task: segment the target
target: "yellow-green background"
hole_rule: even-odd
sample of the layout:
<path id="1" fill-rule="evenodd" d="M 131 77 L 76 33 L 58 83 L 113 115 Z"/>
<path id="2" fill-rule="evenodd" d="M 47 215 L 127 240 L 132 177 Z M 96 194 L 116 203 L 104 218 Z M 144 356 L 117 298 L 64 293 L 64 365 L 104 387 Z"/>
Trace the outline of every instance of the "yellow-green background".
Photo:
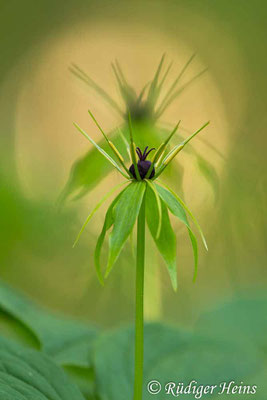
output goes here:
<path id="1" fill-rule="evenodd" d="M 105 206 L 95 217 L 77 247 L 72 250 L 72 243 L 83 220 L 103 193 L 119 178 L 117 174 L 108 177 L 81 201 L 67 203 L 64 209 L 58 212 L 55 203 L 67 179 L 72 163 L 89 148 L 86 142 L 76 134 L 72 125 L 75 119 L 96 138 L 98 134 L 86 113 L 91 108 L 107 131 L 120 124 L 120 119 L 88 88 L 76 80 L 68 71 L 69 64 L 75 60 L 102 86 L 119 98 L 109 63 L 118 56 L 130 81 L 138 88 L 152 77 L 161 56 L 165 49 L 169 60 L 173 59 L 177 71 L 193 52 L 197 53 L 196 71 L 207 66 L 210 70 L 185 95 L 180 97 L 163 120 L 172 124 L 181 118 L 185 125 L 193 131 L 208 119 L 212 121 L 205 138 L 222 154 L 212 151 L 196 139 L 194 146 L 216 167 L 220 183 L 216 197 L 190 158 L 181 155 L 181 162 L 188 171 L 185 177 L 185 198 L 199 219 L 207 237 L 210 252 L 201 247 L 198 281 L 192 284 L 193 261 L 185 234 L 178 224 L 174 225 L 178 236 L 178 263 L 179 291 L 173 294 L 166 270 L 147 241 L 146 314 L 147 320 L 164 320 L 191 327 L 203 312 L 241 295 L 251 299 L 262 295 L 266 289 L 266 85 L 266 37 L 267 33 L 266 16 L 267 7 L 264 1 L 235 0 L 141 1 L 11 1 L 0 1 L 0 205 L 1 209 L 0 250 L 1 278 L 50 308 L 106 327 L 134 321 L 134 265 L 129 256 L 129 248 L 123 252 L 104 288 L 97 282 L 93 262 L 94 246 L 103 221 Z"/>

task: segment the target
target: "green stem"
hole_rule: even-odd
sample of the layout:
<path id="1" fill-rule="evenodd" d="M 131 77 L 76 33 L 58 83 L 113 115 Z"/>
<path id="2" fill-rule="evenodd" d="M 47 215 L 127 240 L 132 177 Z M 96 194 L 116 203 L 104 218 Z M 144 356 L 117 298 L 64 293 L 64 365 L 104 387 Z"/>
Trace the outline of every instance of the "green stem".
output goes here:
<path id="1" fill-rule="evenodd" d="M 144 196 L 140 211 L 138 218 L 137 231 L 137 246 L 136 269 L 136 299 L 135 342 L 135 369 L 134 392 L 134 400 L 142 400 L 143 378 L 143 371 L 144 337 L 144 274 L 145 252 L 145 196 Z"/>

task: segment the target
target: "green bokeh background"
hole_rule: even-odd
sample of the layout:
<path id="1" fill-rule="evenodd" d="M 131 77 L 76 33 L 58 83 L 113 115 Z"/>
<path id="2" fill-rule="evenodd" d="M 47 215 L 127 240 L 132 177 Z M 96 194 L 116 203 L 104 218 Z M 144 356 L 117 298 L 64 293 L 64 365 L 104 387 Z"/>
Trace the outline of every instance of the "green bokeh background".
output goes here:
<path id="1" fill-rule="evenodd" d="M 42 63 L 41 43 L 51 43 L 81 24 L 99 26 L 99 32 L 106 25 L 116 27 L 123 21 L 136 29 L 137 36 L 140 26 L 145 26 L 153 32 L 165 33 L 174 39 L 178 36 L 204 60 L 223 101 L 228 125 L 236 128 L 229 135 L 221 129 L 222 141 L 227 143 L 221 170 L 219 171 L 220 189 L 215 201 L 202 202 L 193 208 L 206 233 L 210 251 L 206 255 L 201 247 L 198 281 L 193 285 L 191 277 L 192 259 L 182 234 L 179 246 L 179 275 L 180 287 L 177 293 L 173 293 L 165 271 L 148 243 L 146 290 L 146 310 L 148 318 L 162 320 L 188 327 L 192 327 L 202 314 L 216 306 L 241 296 L 251 300 L 263 296 L 266 289 L 266 210 L 267 198 L 266 161 L 266 144 L 267 64 L 266 43 L 267 27 L 266 22 L 267 6 L 265 1 L 236 0 L 229 2 L 223 0 L 143 1 L 41 1 L 9 1 L 0 2 L 0 122 L 0 155 L 1 159 L 0 182 L 0 254 L 1 278 L 30 295 L 40 303 L 54 310 L 107 327 L 114 327 L 134 320 L 134 266 L 129 255 L 129 247 L 124 251 L 104 289 L 98 284 L 94 270 L 92 254 L 103 217 L 103 213 L 91 224 L 79 246 L 73 251 L 72 244 L 81 222 L 98 198 L 93 192 L 81 202 L 70 202 L 59 212 L 54 204 L 67 179 L 70 166 L 60 163 L 61 153 L 54 150 L 60 148 L 58 137 L 63 141 L 68 139 L 63 131 L 52 140 L 54 127 L 52 121 L 48 137 L 52 151 L 43 154 L 47 159 L 47 171 L 41 171 L 36 191 L 48 192 L 45 196 L 35 195 L 35 186 L 31 182 L 29 194 L 17 160 L 20 155 L 19 144 L 23 143 L 23 132 L 19 132 L 21 140 L 17 141 L 18 127 L 17 114 L 21 106 L 20 93 L 35 76 L 35 63 Z M 27 158 L 32 156 L 32 169 L 36 168 L 35 183 L 38 179 L 38 161 L 26 131 L 24 146 L 28 148 Z M 257 329 L 261 330 L 265 323 L 266 309 L 257 319 Z M 44 133 L 36 129 L 35 142 Z M 197 186 L 194 191 L 210 190 L 206 187 Z M 71 152 L 68 157 L 70 164 L 76 160 Z M 66 65 L 62 73 L 71 79 Z M 28 109 L 28 121 L 35 110 Z M 77 88 L 75 103 L 79 100 L 80 92 Z M 73 62 L 71 44 L 69 62 Z M 33 50 L 36 56 L 33 64 L 31 56 Z M 67 113 L 63 106 L 60 117 Z M 103 188 L 112 181 L 105 180 Z M 111 61 L 117 55 L 110 54 Z M 61 173 L 56 169 L 61 164 Z M 61 61 L 55 58 L 55 65 Z M 236 75 L 230 76 L 233 69 Z M 142 64 L 141 58 L 136 63 Z"/>

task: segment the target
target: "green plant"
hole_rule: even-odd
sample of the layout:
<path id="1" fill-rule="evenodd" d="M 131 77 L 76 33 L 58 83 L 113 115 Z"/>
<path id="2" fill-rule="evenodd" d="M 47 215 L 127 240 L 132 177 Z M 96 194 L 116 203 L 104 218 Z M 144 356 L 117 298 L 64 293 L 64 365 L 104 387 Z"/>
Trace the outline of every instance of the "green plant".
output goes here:
<path id="1" fill-rule="evenodd" d="M 195 264 L 194 280 L 196 278 L 198 261 L 198 249 L 196 237 L 191 229 L 186 214 L 190 216 L 200 234 L 207 250 L 207 245 L 201 229 L 196 219 L 185 204 L 176 193 L 164 185 L 155 182 L 182 149 L 203 129 L 210 123 L 206 123 L 188 138 L 175 146 L 166 154 L 167 145 L 178 129 L 180 121 L 175 127 L 164 142 L 158 147 L 150 161 L 146 159 L 150 152 L 155 149 L 148 150 L 148 145 L 142 153 L 141 148 L 135 146 L 130 111 L 128 115 L 130 137 L 126 143 L 127 149 L 131 156 L 131 167 L 127 167 L 122 156 L 119 151 L 109 139 L 90 111 L 90 115 L 99 129 L 115 158 L 113 158 L 102 148 L 82 129 L 75 123 L 74 125 L 82 135 L 94 145 L 97 149 L 120 173 L 126 179 L 127 187 L 122 189 L 112 202 L 107 211 L 103 227 L 97 242 L 95 250 L 95 266 L 100 283 L 104 285 L 104 279 L 108 276 L 124 245 L 131 233 L 137 220 L 136 278 L 136 319 L 135 350 L 135 369 L 134 400 L 142 400 L 143 378 L 143 355 L 144 351 L 143 344 L 144 318 L 143 314 L 144 298 L 145 237 L 145 223 L 146 219 L 150 231 L 158 249 L 166 262 L 173 288 L 177 290 L 176 257 L 176 237 L 170 223 L 168 210 L 186 225 L 194 254 Z M 107 232 L 113 226 L 109 239 L 109 251 L 106 269 L 103 277 L 100 258 L 102 246 Z M 75 246 L 86 226 L 94 214 L 107 198 L 113 194 L 114 190 L 119 189 L 124 183 L 113 188 L 96 206 L 87 218 L 80 231 L 74 244 Z"/>
<path id="2" fill-rule="evenodd" d="M 173 81 L 168 84 L 169 73 L 172 66 L 172 62 L 165 67 L 165 55 L 163 55 L 152 79 L 145 84 L 142 90 L 138 93 L 127 80 L 120 64 L 116 61 L 111 64 L 122 101 L 122 105 L 118 103 L 86 73 L 77 64 L 72 64 L 70 68 L 71 73 L 85 84 L 98 95 L 118 116 L 121 120 L 120 128 L 109 132 L 110 138 L 125 160 L 130 160 L 125 147 L 125 140 L 129 137 L 128 114 L 129 110 L 132 120 L 132 124 L 135 131 L 135 138 L 141 148 L 147 147 L 158 147 L 161 143 L 163 137 L 169 135 L 165 124 L 160 121 L 165 112 L 177 98 L 182 95 L 187 88 L 205 74 L 206 69 L 201 71 L 181 85 L 181 80 L 186 74 L 196 55 L 191 56 Z M 89 192 L 105 177 L 112 171 L 112 165 L 100 157 L 96 148 L 90 148 L 88 152 L 73 164 L 69 178 L 59 198 L 60 205 L 68 198 L 79 199 Z M 216 196 L 219 190 L 219 181 L 216 170 L 212 164 L 202 156 L 198 152 L 194 147 L 188 145 L 185 150 L 195 157 L 200 172 L 211 186 Z M 182 189 L 183 167 L 177 162 L 169 166 L 169 174 L 166 174 L 166 180 L 173 170 L 177 178 L 176 183 L 178 189 Z M 103 137 L 98 143 L 105 151 L 109 152 L 109 146 Z M 192 133 L 180 126 L 179 140 L 183 141 L 183 135 Z M 218 155 L 223 156 L 208 142 L 204 141 L 204 145 L 212 148 Z"/>
<path id="3" fill-rule="evenodd" d="M 134 375 L 134 330 L 132 326 L 102 331 L 89 324 L 53 314 L 0 280 L 0 400 L 23 400 L 27 399 L 48 400 L 123 400 L 132 398 L 132 382 Z M 211 312 L 203 314 L 198 321 L 194 332 L 161 323 L 145 324 L 144 335 L 145 358 L 144 363 L 144 378 L 146 383 L 157 377 L 163 382 L 176 381 L 178 376 L 181 382 L 190 382 L 193 376 L 198 382 L 220 383 L 225 380 L 245 381 L 260 385 L 256 395 L 261 399 L 265 399 L 266 389 L 266 358 L 263 350 L 266 348 L 265 322 L 262 318 L 267 304 L 266 294 L 256 292 L 252 298 L 244 296 L 237 297 L 224 304 L 215 306 Z M 144 389 L 144 399 L 149 400 L 152 396 Z M 163 392 L 156 397 L 165 400 L 167 395 Z M 247 324 L 248 319 L 254 323 Z M 230 399 L 236 396 L 227 395 Z"/>

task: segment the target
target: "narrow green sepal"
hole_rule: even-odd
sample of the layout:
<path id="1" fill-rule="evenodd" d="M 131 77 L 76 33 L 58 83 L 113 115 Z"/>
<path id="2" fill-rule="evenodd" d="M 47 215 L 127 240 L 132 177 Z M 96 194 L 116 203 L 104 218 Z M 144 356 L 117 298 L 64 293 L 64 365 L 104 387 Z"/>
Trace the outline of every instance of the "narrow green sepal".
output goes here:
<path id="1" fill-rule="evenodd" d="M 155 179 L 159 176 L 161 175 L 161 174 L 170 163 L 185 146 L 188 143 L 200 132 L 211 122 L 209 121 L 208 121 L 200 128 L 190 136 L 172 149 L 170 151 L 165 157 L 162 162 L 162 163 L 159 168 L 153 179 Z"/>
<path id="2" fill-rule="evenodd" d="M 101 148 L 82 128 L 80 128 L 78 124 L 74 123 L 73 123 L 76 128 L 86 139 L 90 141 L 103 156 L 119 171 L 124 177 L 128 179 L 129 178 L 121 169 L 114 159 Z"/>
<path id="3" fill-rule="evenodd" d="M 124 160 L 118 149 L 116 147 L 113 142 L 110 141 L 105 133 L 90 110 L 88 110 L 88 112 L 91 117 L 98 128 L 102 134 L 107 143 L 116 157 L 123 168 L 126 172 L 129 177 L 131 178 L 131 175 L 124 162 Z"/>
<path id="4" fill-rule="evenodd" d="M 160 145 L 155 154 L 151 162 L 151 165 L 147 173 L 145 178 L 148 178 L 156 164 L 164 152 L 170 140 L 173 136 L 177 130 L 179 126 L 181 121 L 179 121 L 173 130 L 165 141 Z"/>

